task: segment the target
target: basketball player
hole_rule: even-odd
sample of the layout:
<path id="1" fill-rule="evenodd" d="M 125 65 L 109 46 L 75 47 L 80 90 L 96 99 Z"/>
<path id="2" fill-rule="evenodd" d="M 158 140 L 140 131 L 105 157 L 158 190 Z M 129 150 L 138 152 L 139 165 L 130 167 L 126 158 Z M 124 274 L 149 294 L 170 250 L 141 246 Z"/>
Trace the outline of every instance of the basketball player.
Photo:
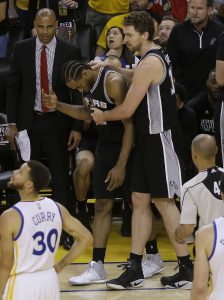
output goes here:
<path id="1" fill-rule="evenodd" d="M 92 240 L 90 232 L 77 220 L 71 216 L 65 207 L 46 197 L 41 198 L 39 194 L 40 189 L 45 188 L 48 184 L 50 180 L 50 174 L 48 168 L 39 162 L 31 160 L 21 166 L 20 169 L 14 171 L 11 179 L 8 184 L 9 187 L 16 189 L 19 193 L 21 201 L 3 213 L 0 218 L 0 235 L 1 239 L 0 248 L 1 252 L 0 261 L 0 299 L 5 299 L 20 300 L 24 299 L 41 300 L 60 300 L 60 291 L 57 273 L 79 256 Z M 76 239 L 74 244 L 68 253 L 60 260 L 56 264 L 54 261 L 55 254 L 58 248 L 62 228 L 69 234 Z"/>
<path id="2" fill-rule="evenodd" d="M 127 161 L 133 145 L 133 139 L 134 133 L 132 120 L 128 119 L 124 121 L 108 122 L 101 125 L 97 126 L 98 134 L 98 140 L 95 153 L 95 158 L 92 183 L 94 196 L 96 198 L 95 207 L 95 214 L 92 228 L 94 240 L 94 245 L 92 259 L 87 270 L 81 275 L 70 278 L 69 282 L 74 285 L 84 285 L 94 283 L 101 283 L 106 281 L 106 273 L 103 265 L 106 251 L 107 242 L 111 229 L 112 211 L 114 198 L 119 198 L 123 197 L 123 184 L 125 177 Z M 97 107 L 103 111 L 109 110 L 122 103 L 128 90 L 128 86 L 126 78 L 122 75 L 109 68 L 103 68 L 92 70 L 90 66 L 76 61 L 71 61 L 65 64 L 63 74 L 63 79 L 67 86 L 72 89 L 76 89 L 84 93 L 90 92 L 86 96 L 85 100 L 88 104 L 88 106 L 67 105 L 59 101 L 52 90 L 49 95 L 42 94 L 45 104 L 50 108 L 54 108 L 76 119 L 91 120 L 90 108 Z"/>
<path id="3" fill-rule="evenodd" d="M 198 231 L 196 233 L 196 257 L 194 267 L 194 279 L 192 287 L 191 296 L 190 300 L 202 300 L 206 299 L 211 300 L 219 300 L 223 299 L 224 291 L 223 277 L 224 275 L 224 258 L 223 254 L 224 250 L 224 216 L 214 220 L 212 224 L 203 227 Z M 220 187 L 222 199 L 224 200 L 224 176 L 222 175 Z M 209 287 L 209 281 L 211 284 Z"/>
<path id="4" fill-rule="evenodd" d="M 132 12 L 124 20 L 123 25 L 125 36 L 124 40 L 130 51 L 140 53 L 141 59 L 134 71 L 131 86 L 123 103 L 112 110 L 103 112 L 94 107 L 92 115 L 97 124 L 101 124 L 105 122 L 129 118 L 133 115 L 136 132 L 136 137 L 133 161 L 133 166 L 131 183 L 133 208 L 132 221 L 132 237 L 130 258 L 126 264 L 124 273 L 119 277 L 107 282 L 107 287 L 113 289 L 125 289 L 131 287 L 141 287 L 143 283 L 143 274 L 141 264 L 144 247 L 150 235 L 152 220 L 152 213 L 149 205 L 151 198 L 155 199 L 155 204 L 163 219 L 167 232 L 174 247 L 178 258 L 179 270 L 175 275 L 161 278 L 162 285 L 174 288 L 190 288 L 192 280 L 192 264 L 186 244 L 178 244 L 175 240 L 174 232 L 179 223 L 179 212 L 175 204 L 174 197 L 180 194 L 181 178 L 178 158 L 174 149 L 172 138 L 172 129 L 177 125 L 177 114 L 175 98 L 175 91 L 168 56 L 164 56 L 163 52 L 153 43 L 154 26 L 153 21 L 146 12 Z"/>
<path id="5" fill-rule="evenodd" d="M 214 137 L 206 134 L 197 135 L 192 142 L 192 159 L 199 172 L 196 176 L 184 184 L 181 193 L 181 214 L 180 223 L 175 232 L 176 240 L 179 242 L 183 242 L 183 240 L 192 234 L 197 223 L 197 219 L 199 215 L 199 228 L 210 223 L 217 218 L 224 215 L 224 205 L 222 200 L 219 186 L 220 184 L 220 179 L 224 171 L 222 168 L 217 167 L 215 162 L 217 151 L 216 143 Z"/>

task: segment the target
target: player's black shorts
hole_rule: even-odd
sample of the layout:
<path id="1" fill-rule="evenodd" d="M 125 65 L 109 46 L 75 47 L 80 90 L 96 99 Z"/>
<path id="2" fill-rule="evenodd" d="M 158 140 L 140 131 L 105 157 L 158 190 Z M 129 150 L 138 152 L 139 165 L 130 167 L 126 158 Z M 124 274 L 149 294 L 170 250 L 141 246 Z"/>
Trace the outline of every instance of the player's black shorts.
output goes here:
<path id="1" fill-rule="evenodd" d="M 93 172 L 93 180 L 92 182 L 93 190 L 95 198 L 100 199 L 108 199 L 119 198 L 123 196 L 123 186 L 122 186 L 118 188 L 113 191 L 108 191 L 107 189 L 108 183 L 109 182 L 105 183 L 105 180 L 109 171 L 115 166 L 119 157 L 120 152 L 121 148 L 121 143 L 117 144 L 107 144 L 98 142 L 95 154 L 95 162 Z"/>
<path id="2" fill-rule="evenodd" d="M 173 145 L 171 129 L 160 134 L 142 135 L 137 136 L 133 156 L 133 160 L 131 174 L 131 189 L 133 192 L 146 193 L 150 193 L 152 198 L 173 198 L 175 195 L 180 197 L 181 177 L 181 172 L 178 158 Z"/>
<path id="3" fill-rule="evenodd" d="M 93 153 L 94 155 L 96 147 L 97 143 L 97 137 L 93 136 L 93 137 L 91 136 L 87 136 L 83 135 L 79 145 L 76 150 L 76 152 L 77 154 L 82 151 L 87 150 Z"/>

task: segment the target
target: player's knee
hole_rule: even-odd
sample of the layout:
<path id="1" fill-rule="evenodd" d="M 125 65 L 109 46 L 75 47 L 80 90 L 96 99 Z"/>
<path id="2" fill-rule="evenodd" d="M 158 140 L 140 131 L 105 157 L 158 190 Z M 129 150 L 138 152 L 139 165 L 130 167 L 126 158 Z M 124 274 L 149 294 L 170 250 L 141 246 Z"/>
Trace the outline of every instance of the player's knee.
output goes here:
<path id="1" fill-rule="evenodd" d="M 97 199 L 95 203 L 95 214 L 105 215 L 105 216 L 109 214 L 112 214 L 113 202 L 109 199 Z"/>
<path id="2" fill-rule="evenodd" d="M 138 209 L 147 210 L 147 209 L 149 206 L 150 201 L 149 197 L 142 197 L 144 196 L 137 193 L 133 193 L 132 195 L 132 199 L 133 209 Z"/>
<path id="3" fill-rule="evenodd" d="M 92 158 L 88 157 L 83 157 L 85 158 L 81 158 L 76 161 L 76 167 L 77 171 L 80 176 L 85 176 L 90 173 L 93 167 L 93 162 Z"/>

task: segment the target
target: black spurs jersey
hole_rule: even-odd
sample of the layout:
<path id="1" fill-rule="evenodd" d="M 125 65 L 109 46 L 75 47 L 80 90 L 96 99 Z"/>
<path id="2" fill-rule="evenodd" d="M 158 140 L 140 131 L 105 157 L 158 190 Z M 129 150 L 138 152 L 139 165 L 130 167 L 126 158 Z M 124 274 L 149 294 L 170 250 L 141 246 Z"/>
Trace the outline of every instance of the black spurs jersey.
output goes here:
<path id="1" fill-rule="evenodd" d="M 90 103 L 90 106 L 95 107 L 103 111 L 112 110 L 115 106 L 115 105 L 112 98 L 111 100 L 107 94 L 106 87 L 106 80 L 107 76 L 111 73 L 116 73 L 115 71 L 109 68 L 100 68 L 98 76 L 96 81 L 93 87 L 90 91 L 89 97 L 88 95 Z M 120 121 L 114 121 L 110 122 L 105 122 L 105 124 L 99 125 L 97 127 L 99 135 L 99 140 L 100 142 L 109 143 L 121 143 L 123 137 L 124 129 L 123 123 Z"/>
<path id="2" fill-rule="evenodd" d="M 177 113 L 174 84 L 173 83 L 172 72 L 168 55 L 164 55 L 160 48 L 150 50 L 142 57 L 139 63 L 147 56 L 154 56 L 158 57 L 161 61 L 164 67 L 164 78 L 159 84 L 150 86 L 147 93 L 144 97 L 137 109 L 134 115 L 134 121 L 136 129 L 139 134 L 158 134 L 174 127 L 177 123 Z"/>

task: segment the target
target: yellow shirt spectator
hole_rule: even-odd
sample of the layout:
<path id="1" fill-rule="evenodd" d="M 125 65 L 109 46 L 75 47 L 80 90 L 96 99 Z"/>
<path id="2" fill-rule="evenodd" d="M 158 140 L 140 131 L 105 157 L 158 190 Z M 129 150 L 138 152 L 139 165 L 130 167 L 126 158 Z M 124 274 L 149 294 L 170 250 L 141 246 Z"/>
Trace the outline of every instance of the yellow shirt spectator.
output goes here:
<path id="1" fill-rule="evenodd" d="M 88 5 L 94 10 L 100 13 L 109 14 L 120 14 L 127 13 L 129 10 L 129 0 L 89 0 Z"/>
<path id="2" fill-rule="evenodd" d="M 107 22 L 103 29 L 99 38 L 97 42 L 97 45 L 105 49 L 106 47 L 106 38 L 107 32 L 111 27 L 116 26 L 122 28 L 123 28 L 122 24 L 124 19 L 129 13 L 124 14 L 120 15 L 114 17 Z"/>
<path id="3" fill-rule="evenodd" d="M 28 11 L 29 1 L 30 0 L 16 0 L 16 7 L 17 7 L 22 10 Z M 39 0 L 37 2 L 37 7 L 39 7 Z"/>
<path id="4" fill-rule="evenodd" d="M 17 0 L 16 3 L 16 7 L 20 8 L 22 10 L 26 10 L 27 11 L 28 10 L 29 0 Z"/>

